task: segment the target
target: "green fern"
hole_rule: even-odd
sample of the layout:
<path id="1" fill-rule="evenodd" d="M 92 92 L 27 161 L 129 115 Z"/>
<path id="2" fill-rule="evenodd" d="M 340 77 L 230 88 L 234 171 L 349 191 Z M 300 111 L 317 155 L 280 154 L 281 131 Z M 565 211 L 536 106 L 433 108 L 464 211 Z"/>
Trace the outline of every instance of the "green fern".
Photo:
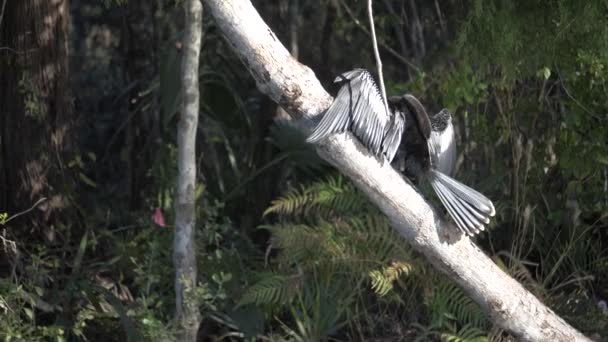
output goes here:
<path id="1" fill-rule="evenodd" d="M 358 308 L 368 306 L 372 298 L 384 297 L 384 302 L 399 302 L 392 299 L 395 292 L 395 285 L 403 276 L 411 274 L 414 269 L 411 250 L 391 227 L 387 219 L 348 182 L 338 176 L 319 181 L 289 192 L 271 203 L 263 215 L 278 214 L 279 223 L 260 226 L 270 233 L 270 247 L 275 251 L 271 264 L 273 272 L 262 274 L 260 281 L 249 288 L 241 298 L 240 304 L 266 305 L 273 303 L 283 304 L 284 314 L 291 318 L 284 323 L 284 329 L 292 336 L 319 338 L 334 330 L 316 321 L 322 317 L 324 321 L 334 321 L 330 326 L 340 326 L 345 314 L 345 322 L 357 321 L 361 313 Z M 325 298 L 330 292 L 333 305 L 318 305 L 319 298 Z M 342 308 L 336 312 L 332 311 L 336 305 Z"/>
<path id="2" fill-rule="evenodd" d="M 272 260 L 273 272 L 250 288 L 240 302 L 261 305 L 272 303 L 282 303 L 296 326 L 283 327 L 293 336 L 316 336 L 317 326 L 312 318 L 327 315 L 335 319 L 342 314 L 324 312 L 330 308 L 323 307 L 321 312 L 308 311 L 313 307 L 293 309 L 299 302 L 315 302 L 320 293 L 332 291 L 335 301 L 355 301 L 352 308 L 344 312 L 351 315 L 349 326 L 356 327 L 355 321 L 370 318 L 361 316 L 370 314 L 358 308 L 385 303 L 400 306 L 406 305 L 401 292 L 408 287 L 416 288 L 420 282 L 424 282 L 423 288 L 436 285 L 437 276 L 431 273 L 418 278 L 419 273 L 429 272 L 423 264 L 419 267 L 409 246 L 391 227 L 387 219 L 347 182 L 340 177 L 336 177 L 314 183 L 290 192 L 273 202 L 264 214 L 278 214 L 281 222 L 261 226 L 271 234 L 271 248 L 278 250 Z M 457 287 L 440 278 L 439 284 L 427 301 L 432 323 L 426 331 L 447 341 L 482 341 L 488 328 L 488 323 L 481 309 L 475 304 Z M 293 277 L 294 273 L 301 274 L 295 287 Z"/>
<path id="3" fill-rule="evenodd" d="M 409 249 L 401 239 L 391 229 L 387 222 L 378 215 L 372 215 L 362 218 L 342 219 L 333 224 L 323 220 L 318 225 L 291 224 L 285 223 L 263 226 L 272 234 L 271 243 L 273 248 L 280 249 L 276 259 L 280 267 L 289 267 L 295 263 L 306 270 L 324 265 L 331 266 L 348 273 L 364 276 L 390 262 L 396 265 L 408 265 L 411 269 L 411 265 L 405 261 L 411 258 Z M 388 273 L 393 270 L 389 266 Z"/>
<path id="4" fill-rule="evenodd" d="M 301 276 L 299 275 L 286 276 L 274 273 L 260 274 L 260 281 L 247 289 L 240 299 L 238 306 L 241 306 L 249 304 L 261 305 L 284 304 L 290 302 L 300 285 L 301 280 Z"/>
<path id="5" fill-rule="evenodd" d="M 380 270 L 372 270 L 369 274 L 371 281 L 371 285 L 374 292 L 380 296 L 385 296 L 392 290 L 397 279 L 403 275 L 406 275 L 410 273 L 412 269 L 412 264 L 405 262 L 393 262 L 388 266 L 384 267 Z"/>
<path id="6" fill-rule="evenodd" d="M 289 264 L 296 262 L 305 261 L 312 254 L 316 254 L 322 252 L 322 238 L 318 232 L 312 227 L 302 224 L 279 224 L 275 225 L 268 225 L 260 227 L 267 230 L 271 233 L 271 247 L 284 251 L 289 251 L 286 253 L 280 253 L 278 257 L 279 264 Z"/>
<path id="7" fill-rule="evenodd" d="M 348 226 L 351 230 L 353 238 L 358 242 L 357 247 L 367 251 L 366 254 L 373 254 L 378 261 L 384 262 L 392 258 L 403 260 L 411 258 L 410 250 L 405 241 L 393 230 L 388 221 L 381 213 L 375 213 L 359 218 L 354 216 L 348 220 Z"/>
<path id="8" fill-rule="evenodd" d="M 542 297 L 544 290 L 536 280 L 530 271 L 526 266 L 524 260 L 515 256 L 508 252 L 504 251 L 492 257 L 492 259 L 496 265 L 509 274 L 520 283 L 535 294 Z M 502 256 L 507 257 L 510 265 L 509 266 L 499 257 Z"/>
<path id="9" fill-rule="evenodd" d="M 487 342 L 488 338 L 486 332 L 473 325 L 464 325 L 458 332 L 454 334 L 446 333 L 441 334 L 442 341 L 449 342 Z"/>
<path id="10" fill-rule="evenodd" d="M 427 305 L 432 316 L 431 326 L 435 327 L 441 331 L 447 328 L 452 331 L 454 330 L 451 323 L 455 322 L 462 327 L 469 325 L 482 330 L 487 330 L 490 325 L 484 313 L 479 306 L 475 303 L 457 286 L 445 280 L 440 280 L 439 284 L 435 289 L 432 295 L 427 301 Z"/>
<path id="11" fill-rule="evenodd" d="M 264 211 L 264 216 L 272 213 L 287 217 L 296 218 L 310 216 L 315 216 L 328 217 L 333 214 L 337 215 L 347 213 L 354 213 L 365 211 L 369 206 L 369 202 L 349 183 L 345 182 L 341 176 L 327 178 L 327 180 L 314 183 L 306 187 L 291 190 L 285 195 L 271 202 L 271 206 Z"/>

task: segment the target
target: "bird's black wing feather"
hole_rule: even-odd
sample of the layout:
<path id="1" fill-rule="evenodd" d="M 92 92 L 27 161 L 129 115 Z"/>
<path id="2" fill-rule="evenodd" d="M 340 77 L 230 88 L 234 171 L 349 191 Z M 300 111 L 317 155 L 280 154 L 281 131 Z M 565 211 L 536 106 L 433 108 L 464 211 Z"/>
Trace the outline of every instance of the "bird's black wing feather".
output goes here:
<path id="1" fill-rule="evenodd" d="M 382 152 L 388 161 L 392 162 L 399 148 L 405 127 L 405 116 L 400 111 L 395 111 L 393 115 L 382 144 Z"/>

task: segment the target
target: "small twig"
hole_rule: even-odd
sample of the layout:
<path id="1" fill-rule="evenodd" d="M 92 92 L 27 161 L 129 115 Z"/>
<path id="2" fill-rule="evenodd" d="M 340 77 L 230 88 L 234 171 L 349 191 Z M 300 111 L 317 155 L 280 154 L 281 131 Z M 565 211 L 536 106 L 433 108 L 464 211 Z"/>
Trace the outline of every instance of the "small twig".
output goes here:
<path id="1" fill-rule="evenodd" d="M 7 50 L 16 54 L 20 54 L 19 52 L 9 47 L 0 47 L 0 51 L 3 50 Z"/>
<path id="2" fill-rule="evenodd" d="M 31 211 L 37 207 L 38 205 L 47 200 L 47 198 L 45 197 L 41 197 L 33 206 L 28 209 L 24 211 L 18 213 L 14 215 L 13 215 L 4 221 L 4 225 L 5 225 L 12 220 Z"/>
<path id="3" fill-rule="evenodd" d="M 55 312 L 53 311 L 63 312 L 63 308 L 57 305 L 54 305 L 50 303 L 45 301 L 37 295 L 34 295 L 22 289 L 18 292 L 20 297 L 38 309 L 46 313 Z"/>
<path id="4" fill-rule="evenodd" d="M 383 77 L 382 68 L 382 63 L 380 57 L 375 31 L 375 27 L 374 22 L 372 8 L 372 0 L 368 0 L 368 14 L 370 23 L 371 33 L 374 51 L 378 72 L 379 81 L 381 90 L 381 94 L 387 115 L 389 115 L 389 112 L 387 98 Z"/>
<path id="5" fill-rule="evenodd" d="M 0 33 L 1 31 L 2 25 L 4 14 L 5 8 L 7 1 L 8 0 L 4 0 L 2 6 L 1 10 L 0 11 Z"/>
<path id="6" fill-rule="evenodd" d="M 579 283 L 585 281 L 592 281 L 596 278 L 592 275 L 588 275 L 586 276 L 576 277 L 560 284 L 551 289 L 550 291 L 554 293 L 557 290 L 573 283 Z"/>
<path id="7" fill-rule="evenodd" d="M 579 101 L 570 94 L 564 82 L 559 69 L 557 68 L 556 67 L 556 72 L 558 76 L 558 78 L 566 95 L 572 100 L 582 109 L 594 118 L 599 121 L 603 121 L 603 119 L 596 114 L 594 113 L 585 106 Z"/>
<path id="8" fill-rule="evenodd" d="M 5 237 L 6 235 L 6 229 L 4 229 L 0 235 L 0 240 L 2 240 L 2 244 L 4 248 L 5 253 L 8 255 L 7 251 L 9 250 L 14 253 L 12 254 L 17 254 L 17 249 L 16 242 L 12 240 L 10 240 Z"/>
<path id="9" fill-rule="evenodd" d="M 420 74 L 420 69 L 416 65 L 409 61 L 405 58 L 398 52 L 391 48 L 389 45 L 382 41 L 379 41 L 380 46 L 381 46 L 398 60 L 407 66 L 408 66 Z M 371 33 L 357 18 L 350 7 L 343 1 L 340 1 L 341 6 L 342 6 L 347 14 L 358 28 L 362 30 L 365 33 L 371 36 Z"/>

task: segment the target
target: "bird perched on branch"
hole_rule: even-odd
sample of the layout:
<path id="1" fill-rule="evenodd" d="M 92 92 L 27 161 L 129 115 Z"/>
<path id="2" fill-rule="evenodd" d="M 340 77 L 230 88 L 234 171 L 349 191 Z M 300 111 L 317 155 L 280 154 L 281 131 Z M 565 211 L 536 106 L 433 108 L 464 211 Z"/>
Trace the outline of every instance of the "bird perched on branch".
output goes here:
<path id="1" fill-rule="evenodd" d="M 315 143 L 332 134 L 350 131 L 357 137 L 370 152 L 386 160 L 415 183 L 428 180 L 442 203 L 460 230 L 467 235 L 472 236 L 484 230 L 495 212 L 492 202 L 482 194 L 450 177 L 456 163 L 456 151 L 454 131 L 450 112 L 445 109 L 432 116 L 428 115 L 423 105 L 412 94 L 388 98 L 389 110 L 387 114 L 380 92 L 370 73 L 362 69 L 356 69 L 339 75 L 334 82 L 343 84 L 334 101 L 307 140 L 311 143 Z"/>

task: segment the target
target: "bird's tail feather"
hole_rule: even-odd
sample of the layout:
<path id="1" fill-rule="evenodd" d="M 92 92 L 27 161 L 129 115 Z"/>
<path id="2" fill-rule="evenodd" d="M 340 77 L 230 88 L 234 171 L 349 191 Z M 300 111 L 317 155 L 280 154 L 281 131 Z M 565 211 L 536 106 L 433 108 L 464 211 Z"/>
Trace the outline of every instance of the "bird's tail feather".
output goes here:
<path id="1" fill-rule="evenodd" d="M 464 233 L 470 236 L 480 233 L 490 221 L 490 217 L 495 216 L 495 210 L 492 201 L 487 198 L 482 194 L 444 174 L 435 170 L 430 170 L 430 182 L 433 188 L 460 230 Z"/>

